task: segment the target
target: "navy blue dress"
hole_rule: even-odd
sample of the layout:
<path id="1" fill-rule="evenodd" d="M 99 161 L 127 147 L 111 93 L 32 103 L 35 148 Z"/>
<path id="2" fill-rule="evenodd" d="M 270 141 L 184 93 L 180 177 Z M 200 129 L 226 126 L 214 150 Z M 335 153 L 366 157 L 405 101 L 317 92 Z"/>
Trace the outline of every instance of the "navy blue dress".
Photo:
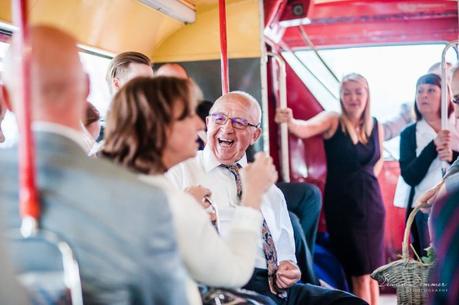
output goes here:
<path id="1" fill-rule="evenodd" d="M 378 267 L 384 264 L 384 235 L 385 211 L 378 181 L 374 174 L 374 166 L 380 158 L 380 148 L 377 122 L 374 118 L 374 126 L 367 144 L 353 144 L 351 138 L 343 132 L 340 124 L 334 135 L 329 139 L 324 141 L 327 161 L 327 180 L 325 190 L 324 209 L 333 252 L 339 259 L 348 275 L 353 276 L 369 274 Z"/>

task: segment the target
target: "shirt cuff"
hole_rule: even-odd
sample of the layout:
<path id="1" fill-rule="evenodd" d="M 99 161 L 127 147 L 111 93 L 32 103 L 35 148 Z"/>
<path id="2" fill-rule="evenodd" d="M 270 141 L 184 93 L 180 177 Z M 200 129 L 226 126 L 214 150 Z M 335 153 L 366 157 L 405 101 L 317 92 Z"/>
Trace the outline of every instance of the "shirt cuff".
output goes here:
<path id="1" fill-rule="evenodd" d="M 251 231 L 255 232 L 259 235 L 261 235 L 261 228 L 263 219 L 261 212 L 255 209 L 247 207 L 239 206 L 235 209 L 235 213 L 233 218 L 232 227 L 235 229 L 240 230 Z"/>

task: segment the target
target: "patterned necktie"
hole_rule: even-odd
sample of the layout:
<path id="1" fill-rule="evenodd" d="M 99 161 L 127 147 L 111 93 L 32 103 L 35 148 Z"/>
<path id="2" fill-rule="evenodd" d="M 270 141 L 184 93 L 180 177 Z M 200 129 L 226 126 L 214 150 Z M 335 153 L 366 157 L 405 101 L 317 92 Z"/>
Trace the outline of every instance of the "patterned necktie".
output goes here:
<path id="1" fill-rule="evenodd" d="M 287 298 L 287 291 L 281 289 L 277 287 L 275 280 L 275 276 L 278 268 L 277 263 L 277 254 L 274 242 L 271 234 L 267 224 L 264 218 L 263 219 L 262 229 L 263 249 L 264 254 L 267 262 L 268 272 L 268 282 L 271 292 L 275 294 L 281 298 Z M 241 166 L 237 163 L 232 165 L 226 165 L 222 164 L 219 166 L 226 168 L 232 173 L 235 178 L 237 190 L 237 196 L 239 200 L 241 200 L 242 194 L 242 185 L 239 170 Z"/>

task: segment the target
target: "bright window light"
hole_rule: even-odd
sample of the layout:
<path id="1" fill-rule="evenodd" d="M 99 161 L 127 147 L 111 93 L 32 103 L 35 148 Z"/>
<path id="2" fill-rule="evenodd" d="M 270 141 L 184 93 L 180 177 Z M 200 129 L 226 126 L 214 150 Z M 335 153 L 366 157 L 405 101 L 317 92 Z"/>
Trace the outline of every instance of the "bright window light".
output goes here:
<path id="1" fill-rule="evenodd" d="M 88 99 L 99 111 L 102 117 L 104 119 L 111 100 L 111 98 L 108 87 L 105 80 L 105 76 L 109 63 L 111 59 L 93 54 L 84 52 L 80 52 L 80 58 L 83 66 L 90 79 L 90 93 Z M 15 118 L 13 114 L 8 112 L 6 115 L 2 125 L 2 129 L 5 134 L 6 141 L 0 144 L 0 147 L 9 147 L 16 142 L 18 133 Z M 3 42 L 0 42 L 0 76 L 3 72 L 2 60 L 4 57 L 9 45 Z"/>
<path id="2" fill-rule="evenodd" d="M 370 87 L 372 114 L 381 122 L 392 118 L 398 114 L 403 103 L 413 105 L 415 96 L 415 85 L 418 78 L 426 72 L 435 63 L 440 62 L 444 44 L 423 44 L 419 45 L 402 45 L 331 49 L 319 50 L 319 53 L 340 80 L 347 73 L 356 72 L 367 78 Z M 315 74 L 328 89 L 327 91 L 302 65 L 290 52 L 283 53 L 287 61 L 326 110 L 339 110 L 339 101 L 334 96 L 339 97 L 339 84 L 321 63 L 312 51 L 304 50 L 295 53 L 300 60 Z M 398 148 L 399 144 L 399 137 L 385 143 L 385 147 L 388 154 L 397 159 L 399 154 Z M 455 51 L 451 49 L 447 55 L 447 61 L 453 64 L 458 60 Z"/>

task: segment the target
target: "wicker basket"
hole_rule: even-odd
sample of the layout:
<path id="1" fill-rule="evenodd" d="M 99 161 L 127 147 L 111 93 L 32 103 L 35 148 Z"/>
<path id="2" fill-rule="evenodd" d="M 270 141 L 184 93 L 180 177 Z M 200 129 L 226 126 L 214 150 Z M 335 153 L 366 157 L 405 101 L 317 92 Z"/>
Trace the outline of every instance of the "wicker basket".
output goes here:
<path id="1" fill-rule="evenodd" d="M 432 265 L 423 263 L 409 257 L 409 241 L 410 229 L 416 214 L 420 209 L 426 207 L 426 204 L 421 204 L 414 209 L 409 215 L 406 226 L 402 246 L 402 257 L 401 259 L 380 267 L 371 274 L 371 277 L 379 282 L 380 284 L 396 288 L 397 300 L 397 305 L 422 305 L 427 304 L 428 277 L 429 271 Z"/>

